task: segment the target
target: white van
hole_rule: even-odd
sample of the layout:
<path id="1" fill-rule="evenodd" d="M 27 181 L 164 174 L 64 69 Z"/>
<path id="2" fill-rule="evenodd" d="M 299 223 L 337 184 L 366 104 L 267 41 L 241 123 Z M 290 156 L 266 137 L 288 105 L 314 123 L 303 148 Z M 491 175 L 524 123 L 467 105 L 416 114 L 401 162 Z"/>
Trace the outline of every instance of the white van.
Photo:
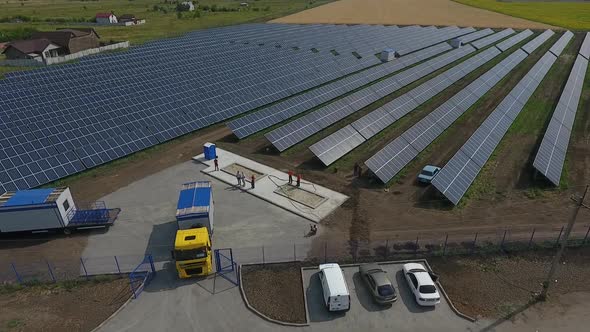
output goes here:
<path id="1" fill-rule="evenodd" d="M 350 295 L 344 276 L 343 272 L 339 265 L 335 263 L 331 263 L 329 264 L 323 264 L 319 265 L 319 277 L 321 282 L 323 293 L 324 302 L 328 311 L 348 311 L 350 308 Z"/>

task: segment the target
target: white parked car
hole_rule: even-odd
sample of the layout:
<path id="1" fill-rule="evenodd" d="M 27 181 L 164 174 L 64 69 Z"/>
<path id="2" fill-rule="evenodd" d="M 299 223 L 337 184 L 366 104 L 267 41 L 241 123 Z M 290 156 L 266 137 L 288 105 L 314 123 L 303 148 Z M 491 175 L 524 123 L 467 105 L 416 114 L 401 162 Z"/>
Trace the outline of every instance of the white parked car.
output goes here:
<path id="1" fill-rule="evenodd" d="M 347 286 L 343 272 L 339 265 L 335 263 L 319 264 L 319 277 L 322 287 L 324 303 L 328 311 L 348 311 L 350 308 L 350 293 Z"/>
<path id="2" fill-rule="evenodd" d="M 429 273 L 422 264 L 416 263 L 408 263 L 403 265 L 403 272 L 410 288 L 414 295 L 417 302 L 420 306 L 433 306 L 440 303 L 440 295 L 432 278 Z"/>

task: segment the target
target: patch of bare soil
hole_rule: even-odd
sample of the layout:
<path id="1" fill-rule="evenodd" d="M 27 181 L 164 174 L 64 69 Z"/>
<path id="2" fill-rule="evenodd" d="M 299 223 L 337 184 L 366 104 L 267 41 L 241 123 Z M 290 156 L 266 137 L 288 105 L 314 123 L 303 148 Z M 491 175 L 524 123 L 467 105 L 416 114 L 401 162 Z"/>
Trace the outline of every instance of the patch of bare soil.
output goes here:
<path id="1" fill-rule="evenodd" d="M 31 286 L 18 290 L 8 291 L 4 290 L 0 291 L 0 331 L 44 331 L 48 332 L 77 331 L 91 331 L 117 310 L 121 305 L 127 301 L 130 295 L 128 279 L 122 278 L 110 281 L 92 282 L 73 282 L 45 285 Z"/>
<path id="2" fill-rule="evenodd" d="M 302 24 L 319 23 L 342 24 L 371 24 L 426 25 L 449 25 L 483 27 L 542 28 L 553 28 L 548 25 L 464 5 L 448 0 L 341 0 L 271 21 L 273 23 L 293 23 Z"/>
<path id="3" fill-rule="evenodd" d="M 288 264 L 272 264 L 252 266 L 246 266 L 241 271 L 244 291 L 250 305 L 263 314 L 273 319 L 280 321 L 294 323 L 306 323 L 306 318 L 304 296 L 302 286 L 301 265 L 296 263 L 290 263 Z"/>
<path id="4" fill-rule="evenodd" d="M 441 282 L 454 304 L 460 311 L 473 317 L 482 317 L 493 318 L 509 316 L 514 311 L 528 303 L 536 292 L 540 292 L 542 283 L 546 278 L 555 250 L 500 256 L 465 257 L 432 258 L 428 260 L 434 270 L 440 277 Z M 554 297 L 573 292 L 590 291 L 590 285 L 587 281 L 590 276 L 590 263 L 587 258 L 590 253 L 590 248 L 584 248 L 568 249 L 557 274 L 557 281 L 551 285 L 550 294 Z"/>

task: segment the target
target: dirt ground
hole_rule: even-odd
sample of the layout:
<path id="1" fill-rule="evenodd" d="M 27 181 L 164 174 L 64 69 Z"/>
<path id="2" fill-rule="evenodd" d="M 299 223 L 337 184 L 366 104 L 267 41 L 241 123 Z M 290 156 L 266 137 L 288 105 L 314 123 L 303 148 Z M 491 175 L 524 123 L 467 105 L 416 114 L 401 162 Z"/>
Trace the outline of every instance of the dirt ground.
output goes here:
<path id="1" fill-rule="evenodd" d="M 432 258 L 428 260 L 433 269 L 440 277 L 440 281 L 456 307 L 465 314 L 475 317 L 497 318 L 510 316 L 516 311 L 528 305 L 534 293 L 538 293 L 550 267 L 551 260 L 555 251 L 523 253 L 511 256 L 456 257 L 446 258 Z M 590 292 L 590 285 L 587 281 L 590 276 L 590 263 L 587 258 L 590 254 L 590 247 L 574 249 L 568 249 L 557 274 L 556 281 L 551 285 L 549 302 L 559 301 L 559 297 L 565 294 L 576 292 Z"/>
<path id="2" fill-rule="evenodd" d="M 304 298 L 302 286 L 301 267 L 299 264 L 269 264 L 264 267 L 260 266 L 247 266 L 241 269 L 244 292 L 250 304 L 260 312 L 273 319 L 286 322 L 297 323 L 305 323 L 306 319 Z"/>
<path id="3" fill-rule="evenodd" d="M 47 285 L 31 286 L 15 291 L 0 291 L 0 331 L 4 332 L 31 331 L 59 332 L 64 331 L 91 331 L 118 309 L 121 305 L 127 301 L 130 295 L 128 279 L 124 278 L 110 281 L 94 282 L 84 282 L 78 285 L 64 283 Z"/>
<path id="4" fill-rule="evenodd" d="M 548 28 L 552 26 L 463 5 L 449 0 L 341 0 L 271 21 L 275 23 L 291 23 L 306 24 L 319 23 L 342 24 L 375 24 L 418 25 L 449 25 L 483 27 L 541 28 Z"/>

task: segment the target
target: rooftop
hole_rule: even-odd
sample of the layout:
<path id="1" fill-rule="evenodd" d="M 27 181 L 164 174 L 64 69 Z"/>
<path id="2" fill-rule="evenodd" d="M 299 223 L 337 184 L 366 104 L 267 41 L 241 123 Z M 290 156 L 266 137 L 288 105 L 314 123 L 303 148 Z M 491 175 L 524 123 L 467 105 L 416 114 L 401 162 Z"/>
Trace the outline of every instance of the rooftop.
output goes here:
<path id="1" fill-rule="evenodd" d="M 52 44 L 50 40 L 43 38 L 35 39 L 16 41 L 10 43 L 6 45 L 5 52 L 8 48 L 13 47 L 21 52 L 26 54 L 35 53 L 40 53 L 44 51 L 48 46 Z"/>
<path id="2" fill-rule="evenodd" d="M 207 213 L 210 207 L 211 187 L 211 182 L 207 181 L 197 181 L 183 184 L 179 197 L 177 208 L 176 217 L 183 216 L 192 214 Z"/>
<path id="3" fill-rule="evenodd" d="M 1 195 L 0 196 L 0 207 L 12 207 L 16 206 L 39 205 L 55 202 L 58 197 L 66 188 L 49 188 L 47 189 L 40 189 L 24 190 L 13 192 L 7 192 Z"/>

